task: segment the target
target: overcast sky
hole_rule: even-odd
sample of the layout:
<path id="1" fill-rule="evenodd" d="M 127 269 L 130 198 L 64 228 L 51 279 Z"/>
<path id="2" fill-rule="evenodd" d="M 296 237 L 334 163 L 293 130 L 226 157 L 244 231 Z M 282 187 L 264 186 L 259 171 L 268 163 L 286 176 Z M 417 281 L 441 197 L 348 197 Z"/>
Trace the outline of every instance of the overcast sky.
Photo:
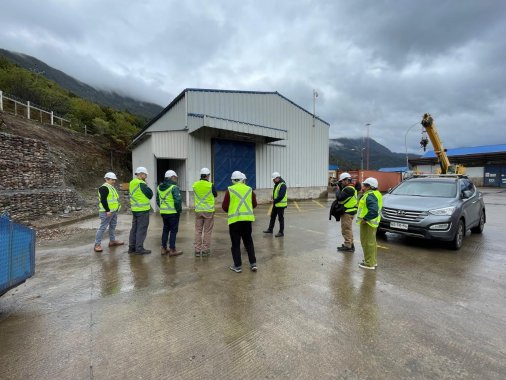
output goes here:
<path id="1" fill-rule="evenodd" d="M 432 113 L 445 148 L 506 143 L 506 1 L 500 0 L 313 0 L 201 0 L 2 0 L 0 6 L 0 47 L 30 55 L 94 87 L 114 90 L 126 95 L 165 106 L 185 88 L 204 88 L 234 90 L 277 91 L 311 112 L 313 108 L 313 89 L 317 89 L 316 114 L 331 124 L 330 137 L 364 137 L 368 122 L 370 136 L 393 151 L 404 152 L 406 136 L 409 152 L 417 153 L 422 126 L 409 127 L 420 121 L 425 112 Z"/>

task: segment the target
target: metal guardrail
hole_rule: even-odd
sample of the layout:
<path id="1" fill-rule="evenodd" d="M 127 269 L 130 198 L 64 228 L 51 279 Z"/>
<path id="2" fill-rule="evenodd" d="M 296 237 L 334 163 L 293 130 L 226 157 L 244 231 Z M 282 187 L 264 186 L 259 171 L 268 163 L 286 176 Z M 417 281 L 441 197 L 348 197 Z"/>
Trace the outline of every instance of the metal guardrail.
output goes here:
<path id="1" fill-rule="evenodd" d="M 71 124 L 70 120 L 68 120 L 59 116 L 55 115 L 53 111 L 49 111 L 38 105 L 35 106 L 28 101 L 26 103 L 17 99 L 13 96 L 7 96 L 0 90 L 0 111 L 8 112 L 17 116 L 21 116 L 31 120 L 36 120 L 46 124 L 64 126 L 66 123 L 70 128 Z M 37 114 L 39 118 L 34 118 L 35 114 Z"/>
<path id="2" fill-rule="evenodd" d="M 36 235 L 35 230 L 11 221 L 5 212 L 0 215 L 0 296 L 9 290 L 19 285 L 29 278 L 33 276 L 35 272 L 35 247 Z"/>

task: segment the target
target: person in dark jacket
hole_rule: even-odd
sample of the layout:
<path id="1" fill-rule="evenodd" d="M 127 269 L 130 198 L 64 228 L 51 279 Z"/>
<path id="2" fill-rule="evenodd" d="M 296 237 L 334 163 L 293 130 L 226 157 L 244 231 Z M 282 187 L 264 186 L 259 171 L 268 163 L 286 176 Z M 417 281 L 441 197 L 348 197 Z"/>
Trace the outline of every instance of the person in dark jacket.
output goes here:
<path id="1" fill-rule="evenodd" d="M 350 174 L 345 172 L 345 173 L 340 174 L 339 178 L 338 187 L 336 190 L 336 198 L 339 204 L 342 208 L 342 212 L 340 220 L 341 226 L 341 232 L 345 242 L 341 246 L 337 246 L 337 250 L 343 252 L 354 252 L 355 249 L 352 229 L 354 216 L 357 214 L 358 197 L 356 187 L 352 183 L 352 178 Z"/>
<path id="2" fill-rule="evenodd" d="M 105 183 L 98 188 L 99 206 L 99 217 L 101 222 L 96 234 L 94 249 L 95 252 L 102 252 L 101 242 L 106 229 L 109 228 L 109 247 L 119 246 L 124 244 L 124 242 L 116 239 L 115 235 L 115 231 L 117 223 L 117 214 L 121 207 L 118 193 L 114 185 L 117 179 L 116 175 L 112 172 L 109 172 L 104 175 Z"/>
<path id="3" fill-rule="evenodd" d="M 135 178 L 129 183 L 129 190 L 130 204 L 133 217 L 129 238 L 129 246 L 128 253 L 137 255 L 150 254 L 151 250 L 144 249 L 144 242 L 146 237 L 149 224 L 149 214 L 151 207 L 150 200 L 153 196 L 153 192 L 147 185 L 145 181 L 148 175 L 148 170 L 144 167 L 138 167 L 135 171 Z"/>
<path id="4" fill-rule="evenodd" d="M 161 255 L 177 256 L 182 254 L 184 252 L 176 249 L 176 238 L 178 230 L 180 216 L 182 209 L 182 201 L 180 191 L 177 182 L 177 176 L 176 172 L 172 170 L 168 170 L 165 174 L 164 180 L 157 188 L 156 202 L 160 210 L 160 214 L 163 220 L 163 227 L 161 243 Z M 167 249 L 167 242 L 169 246 Z"/>
<path id="5" fill-rule="evenodd" d="M 272 207 L 270 221 L 268 229 L 262 232 L 272 234 L 274 229 L 276 218 L 278 216 L 279 224 L 279 231 L 274 237 L 284 237 L 284 212 L 287 205 L 288 194 L 287 193 L 287 187 L 285 181 L 283 180 L 278 172 L 273 172 L 271 176 L 274 183 L 272 198 Z"/>

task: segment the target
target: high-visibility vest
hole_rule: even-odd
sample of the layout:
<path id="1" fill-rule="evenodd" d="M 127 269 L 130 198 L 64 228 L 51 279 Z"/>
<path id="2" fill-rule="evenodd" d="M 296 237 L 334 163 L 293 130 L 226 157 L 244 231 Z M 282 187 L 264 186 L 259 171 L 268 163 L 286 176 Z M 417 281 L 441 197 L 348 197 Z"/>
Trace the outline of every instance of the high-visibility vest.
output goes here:
<path id="1" fill-rule="evenodd" d="M 356 190 L 354 186 L 350 185 L 345 186 L 350 188 L 354 191 L 353 195 L 349 197 L 344 200 L 337 202 L 343 205 L 345 209 L 344 211 L 347 212 L 352 212 L 357 210 L 358 200 L 357 190 Z"/>
<path id="2" fill-rule="evenodd" d="M 377 198 L 378 204 L 378 216 L 371 220 L 365 221 L 372 227 L 377 228 L 381 219 L 382 197 L 381 193 L 377 190 L 367 190 L 361 198 L 358 205 L 358 212 L 357 223 L 360 223 L 363 218 L 369 211 L 367 207 L 366 201 L 368 197 L 372 194 Z"/>
<path id="3" fill-rule="evenodd" d="M 193 187 L 195 199 L 195 212 L 215 212 L 215 203 L 214 196 L 212 192 L 212 188 L 213 184 L 211 182 L 204 180 L 199 180 L 194 183 L 192 187 Z"/>
<path id="4" fill-rule="evenodd" d="M 144 211 L 150 210 L 150 203 L 149 199 L 145 196 L 140 187 L 141 184 L 145 184 L 145 182 L 138 178 L 134 178 L 129 185 L 129 193 L 130 199 L 131 211 L 135 212 Z"/>
<path id="5" fill-rule="evenodd" d="M 158 192 L 160 204 L 160 214 L 176 214 L 177 212 L 175 208 L 173 195 L 172 193 L 172 189 L 173 189 L 175 185 L 170 185 L 166 190 L 162 191 L 160 190 L 160 186 L 158 186 L 157 190 Z"/>
<path id="6" fill-rule="evenodd" d="M 109 192 L 107 197 L 107 201 L 109 208 L 110 212 L 114 212 L 118 211 L 122 207 L 119 203 L 119 196 L 117 191 L 113 186 L 106 182 L 100 187 L 104 186 L 108 188 Z M 99 212 L 104 212 L 106 211 L 102 204 L 100 192 L 98 192 L 99 204 Z"/>
<path id="7" fill-rule="evenodd" d="M 276 207 L 287 207 L 287 201 L 288 197 L 287 192 L 288 194 L 288 190 L 286 188 L 285 194 L 282 200 L 274 205 Z M 276 185 L 274 192 L 273 197 L 275 200 L 278 196 L 279 191 L 281 186 L 284 185 L 286 186 L 285 182 L 281 182 Z"/>
<path id="8" fill-rule="evenodd" d="M 228 212 L 228 225 L 239 221 L 254 221 L 255 219 L 253 211 L 252 198 L 252 188 L 242 183 L 237 183 L 227 188 L 229 190 L 230 200 Z"/>

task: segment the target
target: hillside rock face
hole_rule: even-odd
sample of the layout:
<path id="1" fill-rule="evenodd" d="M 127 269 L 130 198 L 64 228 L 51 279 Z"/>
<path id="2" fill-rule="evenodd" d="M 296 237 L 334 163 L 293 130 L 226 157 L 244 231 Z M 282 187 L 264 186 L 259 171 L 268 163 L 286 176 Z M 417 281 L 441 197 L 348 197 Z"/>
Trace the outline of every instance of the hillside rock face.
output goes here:
<path id="1" fill-rule="evenodd" d="M 63 212 L 65 208 L 79 208 L 80 202 L 77 192 L 65 186 L 63 166 L 59 166 L 50 161 L 49 145 L 42 141 L 16 136 L 0 132 L 0 179 L 0 211 L 9 213 L 13 219 L 22 220 L 29 220 L 50 213 Z"/>
<path id="2" fill-rule="evenodd" d="M 0 213 L 8 212 L 14 220 L 22 222 L 33 222 L 49 214 L 57 215 L 74 208 L 87 207 L 98 211 L 97 188 L 104 182 L 103 177 L 106 172 L 111 171 L 115 172 L 121 182 L 127 182 L 131 180 L 130 154 L 111 148 L 110 142 L 101 136 L 88 136 L 62 127 L 45 125 L 8 114 L 0 111 L 0 186 Z"/>

